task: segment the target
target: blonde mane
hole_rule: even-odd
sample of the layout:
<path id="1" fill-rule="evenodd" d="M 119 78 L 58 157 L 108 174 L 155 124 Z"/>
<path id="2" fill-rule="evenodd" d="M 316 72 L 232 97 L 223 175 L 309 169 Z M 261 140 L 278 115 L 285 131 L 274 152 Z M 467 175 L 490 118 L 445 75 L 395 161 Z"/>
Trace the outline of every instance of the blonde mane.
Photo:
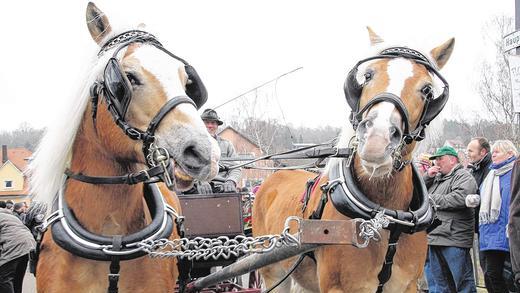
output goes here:
<path id="1" fill-rule="evenodd" d="M 64 172 L 66 168 L 70 165 L 72 148 L 77 132 L 85 111 L 89 102 L 91 85 L 95 82 L 102 73 L 108 60 L 111 56 L 111 52 L 106 52 L 100 57 L 97 56 L 97 50 L 90 59 L 90 69 L 86 72 L 83 86 L 72 96 L 63 103 L 63 107 L 55 117 L 60 117 L 53 124 L 48 127 L 29 165 L 27 173 L 30 179 L 31 200 L 45 202 L 50 210 L 54 199 L 57 193 L 64 183 L 65 179 Z M 109 34 L 105 39 L 105 41 L 116 35 L 124 30 Z"/>

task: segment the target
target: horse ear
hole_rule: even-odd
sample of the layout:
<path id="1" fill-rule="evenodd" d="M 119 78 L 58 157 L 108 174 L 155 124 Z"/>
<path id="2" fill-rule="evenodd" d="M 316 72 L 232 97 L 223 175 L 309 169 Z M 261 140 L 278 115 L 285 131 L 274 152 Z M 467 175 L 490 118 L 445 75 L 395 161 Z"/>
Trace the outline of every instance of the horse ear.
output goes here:
<path id="1" fill-rule="evenodd" d="M 373 46 L 379 43 L 383 43 L 384 41 L 381 37 L 374 32 L 371 27 L 367 26 L 367 28 L 369 35 L 370 42 L 371 46 Z"/>
<path id="2" fill-rule="evenodd" d="M 456 39 L 452 38 L 447 41 L 441 45 L 435 48 L 430 51 L 431 55 L 437 64 L 438 68 L 441 69 L 446 64 L 450 57 L 453 51 L 455 40 Z"/>
<path id="3" fill-rule="evenodd" d="M 107 17 L 93 2 L 89 2 L 87 6 L 86 15 L 86 20 L 88 28 L 92 38 L 97 44 L 101 45 L 102 40 L 112 31 L 111 27 Z"/>

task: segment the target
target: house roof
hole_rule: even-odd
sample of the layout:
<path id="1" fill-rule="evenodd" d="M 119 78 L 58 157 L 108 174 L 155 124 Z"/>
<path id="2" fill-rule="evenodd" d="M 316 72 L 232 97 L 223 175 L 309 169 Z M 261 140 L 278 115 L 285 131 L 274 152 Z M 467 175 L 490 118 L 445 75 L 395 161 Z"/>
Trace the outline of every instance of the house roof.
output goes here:
<path id="1" fill-rule="evenodd" d="M 28 163 L 29 158 L 32 156 L 32 152 L 27 149 L 23 148 L 13 148 L 9 149 L 8 147 L 7 152 L 7 160 L 8 160 L 16 166 L 22 172 L 26 170 Z M 0 164 L 3 160 L 2 154 L 0 151 Z"/>
<path id="2" fill-rule="evenodd" d="M 227 126 L 219 131 L 218 131 L 217 135 L 221 134 L 223 132 L 228 129 L 231 129 L 229 130 L 233 131 L 241 136 L 246 140 L 255 146 L 259 148 L 261 147 L 247 136 L 234 128 L 233 127 L 228 125 L 229 126 Z"/>

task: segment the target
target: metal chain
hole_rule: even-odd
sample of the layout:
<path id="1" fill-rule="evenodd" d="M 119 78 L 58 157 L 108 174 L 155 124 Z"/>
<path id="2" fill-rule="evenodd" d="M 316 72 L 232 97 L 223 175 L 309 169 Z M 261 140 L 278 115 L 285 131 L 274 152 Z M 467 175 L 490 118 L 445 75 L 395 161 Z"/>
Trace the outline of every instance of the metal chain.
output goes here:
<path id="1" fill-rule="evenodd" d="M 143 40 L 152 40 L 160 44 L 155 38 L 155 36 L 147 32 L 136 30 L 132 30 L 119 35 L 109 41 L 109 43 L 105 44 L 101 50 L 98 54 L 99 55 L 111 49 L 115 46 L 124 42 L 131 39 L 138 38 L 142 39 Z"/>
<path id="2" fill-rule="evenodd" d="M 283 246 L 300 246 L 301 244 L 299 237 L 300 232 L 300 218 L 292 216 L 286 219 L 285 225 L 284 229 L 280 235 L 266 235 L 255 237 L 250 237 L 239 235 L 232 238 L 225 236 L 220 236 L 216 238 L 208 238 L 198 237 L 191 239 L 186 238 L 176 239 L 162 239 L 138 242 L 137 246 L 145 252 L 151 257 L 166 258 L 174 257 L 179 258 L 186 258 L 189 260 L 207 260 L 211 258 L 215 260 L 221 258 L 228 259 L 233 256 L 237 257 L 251 253 L 266 253 Z M 380 230 L 389 226 L 390 221 L 382 210 L 372 219 L 368 220 L 358 219 L 353 220 L 360 223 L 358 236 L 364 241 L 361 243 L 352 243 L 357 247 L 362 248 L 367 247 L 371 240 L 376 242 L 381 240 Z M 290 233 L 290 222 L 297 221 L 298 232 L 295 236 Z"/>
<path id="3" fill-rule="evenodd" d="M 266 235 L 255 237 L 250 237 L 239 235 L 232 238 L 225 236 L 220 236 L 216 238 L 208 238 L 198 237 L 191 239 L 186 238 L 176 239 L 160 239 L 153 241 L 144 241 L 136 244 L 151 257 L 167 258 L 168 257 L 186 258 L 189 260 L 207 260 L 211 258 L 215 260 L 221 258 L 228 259 L 232 256 L 236 257 L 251 253 L 265 253 L 282 246 L 299 246 L 300 242 L 297 238 L 289 233 L 289 222 L 299 220 L 295 217 L 290 217 L 286 220 L 284 231 L 279 235 Z"/>
<path id="4" fill-rule="evenodd" d="M 381 240 L 381 235 L 379 231 L 384 228 L 388 227 L 390 221 L 383 211 L 379 211 L 373 219 L 368 220 L 358 219 L 354 219 L 359 222 L 360 222 L 359 227 L 360 232 L 359 232 L 358 236 L 363 239 L 363 243 L 358 243 L 357 246 L 361 248 L 364 248 L 368 246 L 370 239 L 377 242 Z"/>

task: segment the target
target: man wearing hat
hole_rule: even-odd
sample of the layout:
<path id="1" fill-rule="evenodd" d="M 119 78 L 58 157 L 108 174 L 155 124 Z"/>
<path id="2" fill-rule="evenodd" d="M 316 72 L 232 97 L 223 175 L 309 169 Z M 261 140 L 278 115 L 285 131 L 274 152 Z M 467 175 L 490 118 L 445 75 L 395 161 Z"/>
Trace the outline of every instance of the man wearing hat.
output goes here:
<path id="1" fill-rule="evenodd" d="M 473 244 L 474 222 L 474 209 L 466 206 L 465 201 L 467 195 L 476 193 L 477 189 L 476 181 L 470 173 L 460 164 L 457 151 L 450 146 L 442 146 L 429 159 L 434 160 L 434 164 L 423 177 L 427 186 L 429 195 L 437 209 L 437 216 L 443 223 L 428 233 L 428 259 L 425 270 L 430 292 L 476 292 L 470 250 Z"/>
<path id="2" fill-rule="evenodd" d="M 218 126 L 222 125 L 224 123 L 220 119 L 216 111 L 212 109 L 205 109 L 202 114 L 201 117 L 210 135 L 217 140 L 219 146 L 221 151 L 221 158 L 236 157 L 236 152 L 233 144 L 229 141 L 217 135 Z M 241 169 L 237 168 L 229 171 L 220 171 L 217 179 L 223 180 L 222 191 L 225 192 L 236 192 L 237 183 L 239 182 L 241 174 Z M 198 194 L 206 194 L 213 193 L 213 188 L 209 182 L 197 182 L 196 186 Z M 232 165 L 232 162 L 221 162 L 221 165 Z"/>

